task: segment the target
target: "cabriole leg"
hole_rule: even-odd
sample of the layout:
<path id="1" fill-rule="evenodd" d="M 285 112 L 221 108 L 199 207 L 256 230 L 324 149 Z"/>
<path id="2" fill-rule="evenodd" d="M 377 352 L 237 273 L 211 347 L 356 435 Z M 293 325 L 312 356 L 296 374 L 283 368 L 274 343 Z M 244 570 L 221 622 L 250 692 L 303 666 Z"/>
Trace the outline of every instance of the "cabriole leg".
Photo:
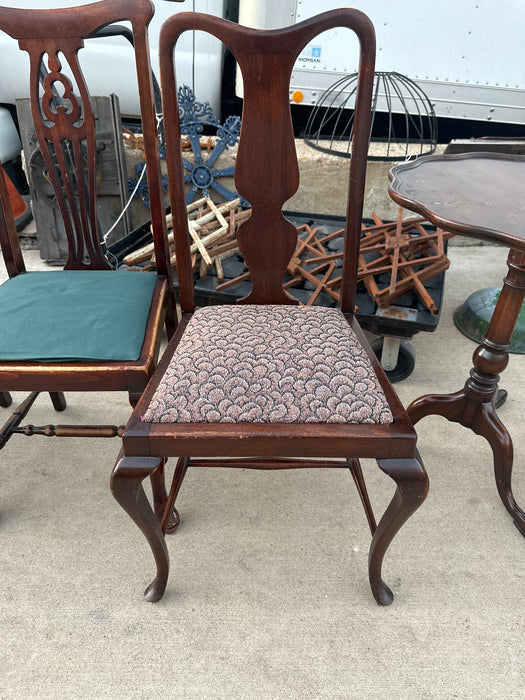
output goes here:
<path id="1" fill-rule="evenodd" d="M 432 394 L 424 395 L 414 400 L 407 409 L 408 415 L 412 424 L 416 424 L 420 420 L 428 415 L 440 415 L 454 422 L 461 422 L 461 418 L 468 400 L 466 391 L 463 389 L 455 393 L 442 395 L 438 394 Z"/>
<path id="2" fill-rule="evenodd" d="M 116 500 L 129 515 L 141 530 L 150 544 L 157 568 L 157 573 L 151 584 L 147 587 L 144 596 L 149 602 L 157 602 L 163 595 L 166 587 L 169 570 L 169 558 L 164 537 L 157 519 L 144 492 L 142 484 L 143 480 L 160 467 L 162 460 L 158 458 L 146 457 L 126 457 L 121 454 L 111 476 L 111 490 Z"/>
<path id="3" fill-rule="evenodd" d="M 494 471 L 497 488 L 502 502 L 513 518 L 516 526 L 522 535 L 525 536 L 525 513 L 515 500 L 512 490 L 513 446 L 511 437 L 507 430 L 498 417 L 493 403 L 485 403 L 480 405 L 480 409 L 473 423 L 472 428 L 476 434 L 482 435 L 489 443 L 493 451 Z"/>
<path id="4" fill-rule="evenodd" d="M 393 600 L 393 594 L 391 590 L 384 582 L 381 577 L 382 562 L 387 549 L 396 534 L 409 517 L 416 511 L 426 498 L 428 491 L 428 477 L 419 456 L 415 459 L 392 459 L 378 460 L 379 468 L 397 483 L 397 488 L 392 500 L 380 521 L 372 539 L 369 555 L 369 578 L 372 592 L 376 601 L 379 605 L 389 605 Z"/>

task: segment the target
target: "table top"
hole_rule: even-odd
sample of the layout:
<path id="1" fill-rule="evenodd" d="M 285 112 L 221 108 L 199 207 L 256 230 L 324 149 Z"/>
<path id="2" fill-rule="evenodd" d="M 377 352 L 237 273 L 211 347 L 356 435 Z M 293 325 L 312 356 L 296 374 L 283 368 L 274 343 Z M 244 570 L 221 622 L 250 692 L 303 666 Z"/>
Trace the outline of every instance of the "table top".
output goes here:
<path id="1" fill-rule="evenodd" d="M 391 183 L 389 189 L 389 194 L 395 202 L 428 218 L 433 224 L 453 233 L 491 241 L 525 252 L 525 156 L 491 153 L 470 153 L 455 155 L 423 156 L 413 161 L 394 166 L 390 172 Z"/>

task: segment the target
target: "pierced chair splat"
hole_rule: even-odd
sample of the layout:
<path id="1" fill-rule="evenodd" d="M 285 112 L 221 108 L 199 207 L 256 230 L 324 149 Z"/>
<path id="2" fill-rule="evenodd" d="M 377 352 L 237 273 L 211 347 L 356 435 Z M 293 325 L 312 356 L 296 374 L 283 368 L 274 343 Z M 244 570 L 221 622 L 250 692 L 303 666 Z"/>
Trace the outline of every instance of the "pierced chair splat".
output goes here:
<path id="1" fill-rule="evenodd" d="M 0 288 L 0 405 L 9 406 L 11 390 L 32 392 L 0 431 L 0 449 L 14 433 L 66 436 L 113 436 L 122 432 L 117 426 L 19 426 L 40 391 L 49 392 L 56 410 L 66 409 L 63 391 L 126 391 L 132 406 L 136 404 L 156 366 L 164 324 L 172 336 L 176 321 L 163 202 L 161 196 L 156 120 L 146 31 L 155 9 L 149 0 L 105 0 L 87 5 L 63 9 L 31 10 L 0 7 L 0 30 L 18 40 L 19 47 L 29 55 L 29 93 L 35 132 L 45 166 L 45 175 L 53 187 L 56 204 L 61 213 L 69 251 L 64 270 L 26 272 L 3 177 L 0 171 L 0 240 L 9 278 Z M 146 152 L 153 232 L 158 267 L 157 274 L 113 270 L 107 260 L 97 219 L 97 148 L 93 110 L 81 67 L 83 42 L 100 29 L 125 20 L 130 22 L 135 49 L 126 44 L 122 49 L 134 56 Z"/>
<path id="2" fill-rule="evenodd" d="M 290 28 L 263 32 L 197 13 L 181 13 L 170 18 L 160 32 L 161 77 L 169 184 L 173 215 L 182 320 L 123 434 L 123 448 L 112 476 L 112 493 L 148 538 L 158 570 L 145 595 L 149 602 L 161 599 L 167 583 L 169 563 L 165 537 L 175 500 L 189 467 L 238 467 L 260 469 L 304 468 L 349 468 L 357 485 L 373 535 L 369 561 L 369 579 L 376 602 L 387 606 L 394 596 L 381 577 L 382 559 L 396 532 L 425 499 L 429 482 L 416 451 L 416 434 L 402 406 L 379 365 L 354 316 L 357 267 L 372 98 L 375 50 L 374 30 L 368 18 L 357 10 L 330 11 Z M 319 32 L 342 26 L 352 30 L 360 46 L 359 97 L 355 115 L 340 308 L 301 306 L 283 288 L 283 278 L 297 242 L 297 229 L 282 215 L 282 207 L 298 188 L 299 176 L 289 103 L 289 80 L 296 57 Z M 185 207 L 173 51 L 180 34 L 201 29 L 221 39 L 230 48 L 242 71 L 244 87 L 243 118 L 235 174 L 236 189 L 252 206 L 251 216 L 239 228 L 237 241 L 252 280 L 251 292 L 236 304 L 195 309 L 191 252 Z M 377 527 L 363 479 L 359 458 L 373 458 L 398 486 L 392 501 Z M 155 516 L 140 484 L 168 457 L 178 457 L 164 513 Z"/>

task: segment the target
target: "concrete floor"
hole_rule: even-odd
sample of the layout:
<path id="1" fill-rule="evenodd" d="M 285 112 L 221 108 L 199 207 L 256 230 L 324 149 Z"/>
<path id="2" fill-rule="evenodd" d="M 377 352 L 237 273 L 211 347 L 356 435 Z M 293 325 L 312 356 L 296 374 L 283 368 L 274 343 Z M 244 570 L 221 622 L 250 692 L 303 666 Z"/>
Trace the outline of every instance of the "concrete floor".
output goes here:
<path id="1" fill-rule="evenodd" d="M 168 543 L 173 566 L 165 598 L 154 606 L 143 601 L 142 592 L 154 573 L 151 555 L 143 537 L 109 493 L 109 476 L 119 449 L 119 441 L 14 437 L 0 455 L 3 477 L 0 487 L 0 698 L 178 698 L 183 699 L 254 698 L 486 699 L 525 697 L 524 617 L 525 542 L 500 502 L 493 479 L 490 448 L 482 438 L 436 417 L 428 417 L 418 425 L 420 451 L 430 477 L 430 497 L 399 533 L 386 556 L 384 574 L 395 593 L 394 603 L 386 610 L 375 605 L 367 583 L 368 528 L 349 474 L 345 471 L 256 472 L 225 470 L 196 470 L 189 473 L 178 498 L 183 524 Z M 506 252 L 499 247 L 451 247 L 442 319 L 435 333 L 415 335 L 416 367 L 411 377 L 395 386 L 405 405 L 422 393 L 458 390 L 465 382 L 475 344 L 456 331 L 451 313 L 474 289 L 499 285 L 505 273 Z M 44 394 L 29 415 L 32 423 L 125 422 L 130 410 L 124 395 L 70 394 L 67 412 L 57 417 Z M 524 357 L 512 354 L 501 384 L 510 390 L 508 401 L 498 412 L 513 437 L 516 456 L 514 493 L 522 508 L 525 503 Z M 371 462 L 363 465 L 375 511 L 380 515 L 393 494 L 393 483 Z M 40 266 L 36 251 L 27 251 L 31 266 Z"/>

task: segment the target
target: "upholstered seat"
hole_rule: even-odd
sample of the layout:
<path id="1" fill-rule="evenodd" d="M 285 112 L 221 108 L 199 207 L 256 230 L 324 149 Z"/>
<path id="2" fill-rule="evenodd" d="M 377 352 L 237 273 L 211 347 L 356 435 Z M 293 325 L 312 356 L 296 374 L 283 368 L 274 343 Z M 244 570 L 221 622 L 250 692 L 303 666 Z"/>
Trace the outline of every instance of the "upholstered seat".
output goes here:
<path id="1" fill-rule="evenodd" d="M 392 423 L 393 417 L 384 393 L 380 386 L 369 359 L 340 310 L 315 307 L 240 305 L 205 307 L 195 312 L 143 417 L 145 422 L 195 422 L 218 423 L 232 422 L 307 423 Z"/>
<path id="2" fill-rule="evenodd" d="M 18 275 L 5 282 L 0 288 L 0 360 L 28 360 L 52 362 L 75 360 L 107 360 L 134 361 L 139 358 L 144 339 L 146 325 L 156 283 L 156 276 L 137 272 L 117 272 L 102 270 L 57 270 L 46 272 L 31 272 Z"/>

